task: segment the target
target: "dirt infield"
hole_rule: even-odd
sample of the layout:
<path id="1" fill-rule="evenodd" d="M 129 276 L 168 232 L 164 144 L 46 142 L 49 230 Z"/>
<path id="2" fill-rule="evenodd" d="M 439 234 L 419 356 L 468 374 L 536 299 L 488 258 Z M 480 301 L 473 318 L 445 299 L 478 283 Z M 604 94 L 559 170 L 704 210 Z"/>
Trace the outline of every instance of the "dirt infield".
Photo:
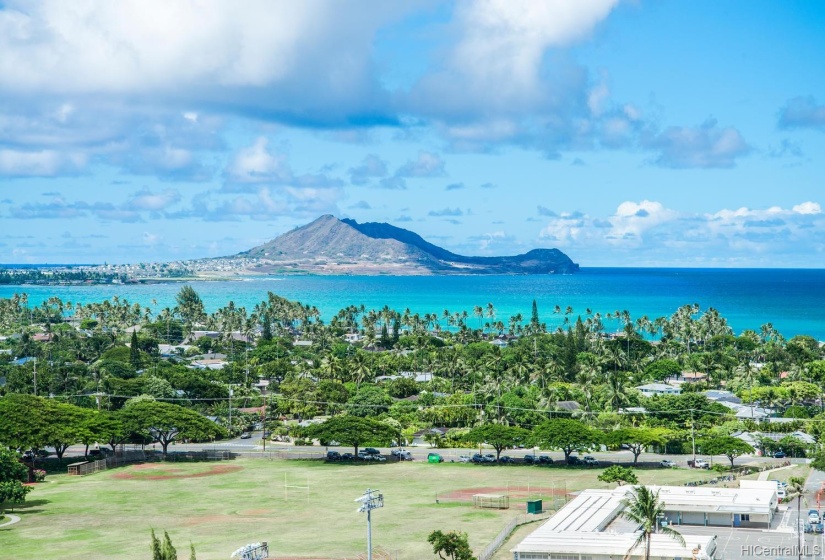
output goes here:
<path id="1" fill-rule="evenodd" d="M 210 466 L 206 471 L 192 473 L 186 472 L 182 469 L 168 466 L 168 464 L 159 464 L 158 463 L 137 465 L 126 472 L 120 472 L 114 475 L 113 478 L 124 480 L 168 480 L 173 479 L 196 478 L 221 475 L 235 472 L 243 470 L 243 466 L 222 464 Z M 151 474 L 153 471 L 160 471 L 156 474 Z"/>
<path id="2" fill-rule="evenodd" d="M 566 496 L 566 490 L 561 488 L 524 486 L 510 486 L 508 487 L 484 487 L 456 490 L 437 494 L 439 499 L 472 502 L 474 495 L 481 494 L 504 495 L 509 496 L 511 500 L 521 501 L 540 496 Z"/>

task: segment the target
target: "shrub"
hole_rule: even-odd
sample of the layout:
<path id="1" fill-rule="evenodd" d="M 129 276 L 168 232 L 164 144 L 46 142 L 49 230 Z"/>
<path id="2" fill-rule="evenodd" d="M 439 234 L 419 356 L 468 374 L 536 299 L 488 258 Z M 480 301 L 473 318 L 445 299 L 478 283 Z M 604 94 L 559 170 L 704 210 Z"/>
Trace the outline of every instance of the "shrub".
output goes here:
<path id="1" fill-rule="evenodd" d="M 39 469 L 37 469 L 33 471 L 34 475 L 34 482 L 38 483 L 43 482 L 45 481 L 46 475 L 47 474 L 45 470 Z"/>

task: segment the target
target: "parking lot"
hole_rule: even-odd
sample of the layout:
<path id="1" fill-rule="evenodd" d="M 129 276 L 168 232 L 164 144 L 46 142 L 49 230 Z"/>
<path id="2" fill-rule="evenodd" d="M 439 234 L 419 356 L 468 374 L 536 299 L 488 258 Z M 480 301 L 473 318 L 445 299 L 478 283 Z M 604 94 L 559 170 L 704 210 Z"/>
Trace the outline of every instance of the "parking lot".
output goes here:
<path id="1" fill-rule="evenodd" d="M 798 534 L 790 531 L 761 529 L 750 529 L 719 527 L 680 526 L 674 528 L 682 534 L 687 544 L 690 545 L 690 535 L 715 535 L 717 539 L 717 549 L 715 557 L 721 560 L 738 560 L 763 558 L 767 559 L 798 558 L 799 550 Z M 823 558 L 823 534 L 803 534 L 802 554 L 803 558 Z"/>

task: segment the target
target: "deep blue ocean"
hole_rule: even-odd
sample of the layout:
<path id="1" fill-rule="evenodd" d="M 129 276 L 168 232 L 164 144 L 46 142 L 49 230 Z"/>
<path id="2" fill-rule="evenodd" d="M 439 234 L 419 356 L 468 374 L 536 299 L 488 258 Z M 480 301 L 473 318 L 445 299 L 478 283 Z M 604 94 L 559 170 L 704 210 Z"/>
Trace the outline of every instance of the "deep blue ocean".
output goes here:
<path id="1" fill-rule="evenodd" d="M 191 283 L 201 296 L 209 313 L 231 301 L 250 310 L 271 291 L 289 299 L 316 306 L 326 320 L 344 306 L 364 304 L 367 309 L 379 309 L 385 306 L 401 311 L 408 308 L 415 313 L 435 313 L 440 317 L 445 309 L 453 312 L 466 310 L 470 315 L 469 326 L 476 326 L 477 319 L 472 318 L 473 306 L 493 304 L 497 319 L 507 323 L 510 316 L 520 313 L 529 321 L 532 299 L 536 299 L 541 319 L 551 328 L 561 324 L 564 316 L 552 313 L 555 306 L 574 308 L 573 319 L 580 314 L 584 319 L 586 308 L 604 314 L 627 310 L 634 319 L 644 315 L 651 319 L 671 315 L 680 305 L 697 303 L 704 310 L 713 306 L 724 316 L 737 334 L 746 329 L 757 329 L 769 321 L 787 338 L 802 333 L 825 341 L 825 269 L 664 269 L 642 268 L 583 268 L 579 274 L 560 276 L 430 276 L 426 277 L 300 276 L 255 277 L 240 281 L 208 281 Z M 0 286 L 0 299 L 22 292 L 28 293 L 30 304 L 37 304 L 52 296 L 76 303 L 89 303 L 117 296 L 157 310 L 173 306 L 180 283 L 142 285 L 56 286 Z M 618 322 L 604 320 L 607 330 L 618 329 Z"/>

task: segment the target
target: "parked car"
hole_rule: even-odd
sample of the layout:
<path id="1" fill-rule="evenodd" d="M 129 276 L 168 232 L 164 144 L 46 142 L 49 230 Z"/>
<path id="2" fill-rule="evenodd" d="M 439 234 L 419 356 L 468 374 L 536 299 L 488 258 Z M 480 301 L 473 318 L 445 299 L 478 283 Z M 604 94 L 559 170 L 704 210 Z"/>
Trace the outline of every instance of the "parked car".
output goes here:
<path id="1" fill-rule="evenodd" d="M 596 457 L 590 456 L 585 456 L 583 459 L 583 463 L 588 466 L 598 466 L 599 464 L 598 460 L 594 458 Z"/>
<path id="2" fill-rule="evenodd" d="M 400 460 L 413 460 L 412 453 L 404 449 L 395 449 L 391 451 L 391 455 L 398 458 Z"/>
<path id="3" fill-rule="evenodd" d="M 773 454 L 774 459 L 775 458 L 786 458 L 787 456 L 785 452 L 781 450 L 777 451 Z"/>
<path id="4" fill-rule="evenodd" d="M 816 509 L 810 509 L 808 513 L 808 522 L 812 524 L 818 524 L 822 521 L 818 510 Z"/>
<path id="5" fill-rule="evenodd" d="M 484 461 L 484 457 L 480 454 L 476 453 L 475 455 L 474 453 L 470 459 L 470 462 L 475 463 L 483 463 Z"/>
<path id="6" fill-rule="evenodd" d="M 515 463 L 515 460 L 511 457 L 506 455 L 502 455 L 498 460 L 499 463 L 507 464 L 511 464 Z"/>
<path id="7" fill-rule="evenodd" d="M 252 434 L 248 432 L 245 432 L 240 435 L 240 439 L 250 439 L 252 436 Z"/>
<path id="8" fill-rule="evenodd" d="M 530 454 L 524 455 L 523 460 L 524 464 L 533 464 L 535 460 L 535 459 L 534 455 Z"/>
<path id="9" fill-rule="evenodd" d="M 378 455 L 381 453 L 378 449 L 370 447 L 368 447 L 363 449 L 363 452 L 370 455 Z"/>
<path id="10" fill-rule="evenodd" d="M 693 463 L 693 467 L 695 468 L 699 468 L 708 469 L 709 465 L 708 461 L 701 459 L 696 459 Z"/>
<path id="11" fill-rule="evenodd" d="M 326 455 L 326 460 L 329 461 L 338 461 L 342 459 L 342 457 L 340 453 L 336 451 L 328 451 Z"/>
<path id="12" fill-rule="evenodd" d="M 665 459 L 660 462 L 660 466 L 667 468 L 672 468 L 676 466 L 675 462 L 674 461 Z"/>
<path id="13" fill-rule="evenodd" d="M 805 525 L 805 529 L 804 529 L 806 533 L 812 533 L 823 534 L 823 522 L 816 523 L 806 522 Z"/>
<path id="14" fill-rule="evenodd" d="M 375 461 L 382 462 L 386 462 L 387 460 L 388 459 L 384 456 L 380 454 L 376 455 L 371 455 L 372 460 Z"/>
<path id="15" fill-rule="evenodd" d="M 483 457 L 485 463 L 495 463 L 496 461 L 496 457 L 494 454 L 488 453 L 489 454 L 484 454 Z"/>
<path id="16" fill-rule="evenodd" d="M 341 455 L 340 460 L 345 461 L 351 461 L 355 459 L 355 455 L 352 453 L 346 452 L 342 454 Z"/>
<path id="17" fill-rule="evenodd" d="M 579 457 L 572 455 L 567 460 L 568 465 L 582 465 L 582 461 Z"/>
<path id="18" fill-rule="evenodd" d="M 779 500 L 781 500 L 787 497 L 787 493 L 785 489 L 781 488 L 777 488 L 777 496 Z"/>
<path id="19" fill-rule="evenodd" d="M 429 453 L 427 459 L 429 464 L 430 463 L 442 463 L 444 460 L 442 456 L 440 454 L 436 453 Z"/>
<path id="20" fill-rule="evenodd" d="M 463 463 L 467 463 L 471 462 L 471 457 L 466 455 L 462 455 L 458 457 L 458 462 Z"/>
<path id="21" fill-rule="evenodd" d="M 537 458 L 536 462 L 539 464 L 553 464 L 553 459 L 550 457 L 546 455 L 541 455 Z"/>

